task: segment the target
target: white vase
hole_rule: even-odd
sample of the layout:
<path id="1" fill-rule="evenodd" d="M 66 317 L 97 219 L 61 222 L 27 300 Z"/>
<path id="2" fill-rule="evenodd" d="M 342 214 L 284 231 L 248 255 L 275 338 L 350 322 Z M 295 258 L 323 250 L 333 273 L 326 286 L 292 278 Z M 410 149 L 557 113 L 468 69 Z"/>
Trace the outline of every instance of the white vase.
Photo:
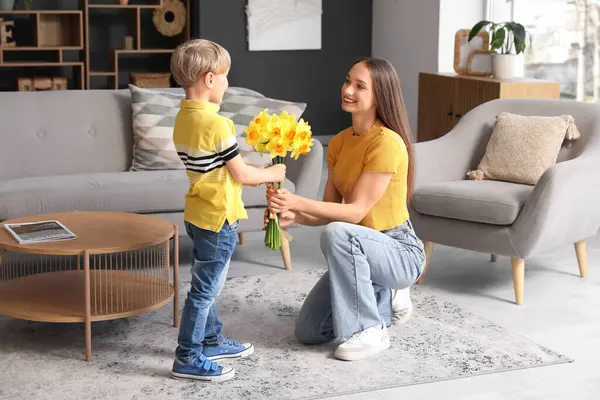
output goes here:
<path id="1" fill-rule="evenodd" d="M 521 77 L 523 77 L 524 69 L 524 58 L 522 54 L 517 55 L 513 54 L 492 54 L 492 72 L 494 77 L 498 79 L 511 79 Z"/>
<path id="2" fill-rule="evenodd" d="M 0 10 L 5 11 L 9 11 L 13 10 L 14 6 L 14 1 L 16 0 L 0 0 Z"/>

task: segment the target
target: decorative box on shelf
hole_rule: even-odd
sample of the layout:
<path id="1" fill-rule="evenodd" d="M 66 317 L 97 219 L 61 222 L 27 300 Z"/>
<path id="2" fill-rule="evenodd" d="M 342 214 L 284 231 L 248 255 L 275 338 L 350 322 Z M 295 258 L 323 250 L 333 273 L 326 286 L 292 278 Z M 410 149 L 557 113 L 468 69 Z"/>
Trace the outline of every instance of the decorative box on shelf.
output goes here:
<path id="1" fill-rule="evenodd" d="M 132 84 L 138 87 L 147 88 L 167 88 L 171 86 L 170 79 L 172 74 L 168 73 L 131 73 L 130 76 Z"/>
<path id="2" fill-rule="evenodd" d="M 68 88 L 67 77 L 22 77 L 18 79 L 18 91 L 37 91 L 60 90 L 67 90 Z"/>

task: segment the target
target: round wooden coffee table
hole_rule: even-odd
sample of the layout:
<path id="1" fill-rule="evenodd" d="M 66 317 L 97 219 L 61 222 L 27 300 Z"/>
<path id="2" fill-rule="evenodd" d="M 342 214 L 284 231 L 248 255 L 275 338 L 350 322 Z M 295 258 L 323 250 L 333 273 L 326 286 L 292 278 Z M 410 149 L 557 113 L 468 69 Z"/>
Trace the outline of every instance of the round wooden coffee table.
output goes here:
<path id="1" fill-rule="evenodd" d="M 46 322 L 85 322 L 86 360 L 91 360 L 91 322 L 115 319 L 132 316 L 158 309 L 173 300 L 173 326 L 178 327 L 178 227 L 160 218 L 130 213 L 104 212 L 75 212 L 43 214 L 0 222 L 0 314 L 26 320 Z M 59 220 L 78 237 L 72 240 L 20 245 L 4 228 L 5 223 L 35 222 L 46 220 Z M 170 283 L 170 242 L 173 238 L 173 284 Z"/>

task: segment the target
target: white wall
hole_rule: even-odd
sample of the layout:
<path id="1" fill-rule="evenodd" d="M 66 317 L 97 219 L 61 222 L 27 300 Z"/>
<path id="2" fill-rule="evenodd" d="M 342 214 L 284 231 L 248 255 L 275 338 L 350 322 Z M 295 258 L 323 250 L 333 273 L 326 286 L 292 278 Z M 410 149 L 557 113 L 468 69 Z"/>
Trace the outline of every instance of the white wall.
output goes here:
<path id="1" fill-rule="evenodd" d="M 503 22 L 511 21 L 516 8 L 518 7 L 518 2 L 517 4 L 512 0 L 489 0 L 491 11 L 491 17 L 493 21 L 498 23 Z"/>
<path id="2" fill-rule="evenodd" d="M 455 33 L 461 29 L 470 29 L 478 22 L 486 18 L 486 9 L 485 0 L 439 0 L 439 37 L 438 68 L 438 72 L 454 72 L 454 45 Z"/>
<path id="3" fill-rule="evenodd" d="M 486 0 L 373 0 L 372 53 L 374 57 L 386 58 L 393 64 L 399 75 L 411 129 L 415 138 L 417 131 L 418 107 L 418 72 L 448 72 L 453 70 L 454 36 L 457 30 L 470 28 L 477 22 L 486 17 Z"/>

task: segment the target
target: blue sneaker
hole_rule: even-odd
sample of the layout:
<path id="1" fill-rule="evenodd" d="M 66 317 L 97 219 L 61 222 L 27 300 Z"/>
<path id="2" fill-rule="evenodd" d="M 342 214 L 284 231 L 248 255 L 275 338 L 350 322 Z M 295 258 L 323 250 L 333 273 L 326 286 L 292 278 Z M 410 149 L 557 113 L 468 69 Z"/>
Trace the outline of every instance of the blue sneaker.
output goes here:
<path id="1" fill-rule="evenodd" d="M 254 346 L 250 343 L 242 343 L 225 338 L 224 338 L 222 343 L 217 346 L 210 346 L 204 345 L 202 353 L 210 360 L 213 361 L 222 359 L 241 358 L 249 356 L 254 353 Z"/>
<path id="2" fill-rule="evenodd" d="M 171 376 L 178 379 L 186 379 L 206 381 L 219 382 L 226 381 L 234 377 L 235 373 L 234 369 L 230 367 L 223 367 L 201 355 L 201 358 L 190 364 L 186 364 L 177 359 L 174 361 Z"/>

